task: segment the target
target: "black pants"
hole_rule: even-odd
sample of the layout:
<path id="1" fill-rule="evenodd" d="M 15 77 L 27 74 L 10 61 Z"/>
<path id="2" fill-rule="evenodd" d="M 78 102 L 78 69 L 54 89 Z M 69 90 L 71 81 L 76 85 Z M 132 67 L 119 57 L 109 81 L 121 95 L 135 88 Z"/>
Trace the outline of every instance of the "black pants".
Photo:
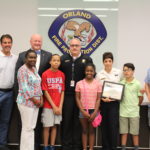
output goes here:
<path id="1" fill-rule="evenodd" d="M 119 104 L 116 100 L 115 102 L 105 103 L 107 102 L 102 102 L 101 105 L 101 111 L 103 119 L 102 118 L 102 123 L 101 127 L 102 131 L 102 149 L 105 150 L 116 150 L 117 148 L 118 139 L 119 127 Z"/>
<path id="2" fill-rule="evenodd" d="M 76 104 L 75 100 L 75 96 L 74 94 L 72 95 L 65 95 L 64 100 L 62 120 L 62 146 L 63 150 L 80 150 L 81 148 L 82 143 L 81 140 L 81 126 L 79 120 L 79 110 Z"/>

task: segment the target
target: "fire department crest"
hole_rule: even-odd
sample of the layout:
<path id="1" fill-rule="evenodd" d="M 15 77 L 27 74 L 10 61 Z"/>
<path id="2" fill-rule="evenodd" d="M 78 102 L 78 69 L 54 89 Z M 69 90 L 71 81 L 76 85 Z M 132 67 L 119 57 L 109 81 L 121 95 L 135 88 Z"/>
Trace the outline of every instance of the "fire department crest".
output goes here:
<path id="1" fill-rule="evenodd" d="M 80 38 L 82 47 L 81 52 L 84 54 L 90 55 L 91 54 L 101 45 L 106 38 L 107 34 L 107 32 L 103 24 L 98 17 L 91 13 L 91 12 L 83 10 L 71 10 L 63 13 L 55 19 L 55 20 L 50 27 L 48 32 L 48 36 L 59 49 L 62 53 L 69 53 L 69 43 L 72 38 L 76 37 Z"/>

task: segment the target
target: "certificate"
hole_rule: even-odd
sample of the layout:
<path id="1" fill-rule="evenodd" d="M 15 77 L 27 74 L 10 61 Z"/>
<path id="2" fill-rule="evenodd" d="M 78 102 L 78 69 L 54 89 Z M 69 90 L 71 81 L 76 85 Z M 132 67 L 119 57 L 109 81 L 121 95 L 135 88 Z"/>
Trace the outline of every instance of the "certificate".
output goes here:
<path id="1" fill-rule="evenodd" d="M 122 100 L 123 95 L 124 91 L 124 89 L 125 85 L 118 83 L 108 81 L 104 81 L 102 90 L 102 94 L 101 97 L 103 98 L 107 98 L 107 97 L 113 100 L 120 100 L 118 101 Z"/>

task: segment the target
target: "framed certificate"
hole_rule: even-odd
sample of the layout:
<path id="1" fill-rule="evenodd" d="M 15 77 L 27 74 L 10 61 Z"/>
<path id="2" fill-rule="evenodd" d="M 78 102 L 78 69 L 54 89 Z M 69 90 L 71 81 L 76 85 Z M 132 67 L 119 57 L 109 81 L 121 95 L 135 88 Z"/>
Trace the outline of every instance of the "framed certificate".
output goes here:
<path id="1" fill-rule="evenodd" d="M 123 95 L 124 91 L 125 85 L 118 83 L 108 81 L 104 81 L 102 90 L 102 94 L 101 97 L 103 98 L 107 98 L 107 97 L 113 100 L 120 100 L 118 101 L 122 100 Z"/>

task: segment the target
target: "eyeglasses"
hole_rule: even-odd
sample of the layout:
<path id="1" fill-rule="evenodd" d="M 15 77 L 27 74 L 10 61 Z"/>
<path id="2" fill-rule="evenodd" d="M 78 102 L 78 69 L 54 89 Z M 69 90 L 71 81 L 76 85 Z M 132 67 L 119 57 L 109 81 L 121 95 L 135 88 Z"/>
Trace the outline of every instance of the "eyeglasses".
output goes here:
<path id="1" fill-rule="evenodd" d="M 123 72 L 128 72 L 132 71 L 132 69 L 124 69 Z"/>
<path id="2" fill-rule="evenodd" d="M 74 44 L 70 45 L 70 47 L 77 47 L 81 46 L 77 44 Z"/>

